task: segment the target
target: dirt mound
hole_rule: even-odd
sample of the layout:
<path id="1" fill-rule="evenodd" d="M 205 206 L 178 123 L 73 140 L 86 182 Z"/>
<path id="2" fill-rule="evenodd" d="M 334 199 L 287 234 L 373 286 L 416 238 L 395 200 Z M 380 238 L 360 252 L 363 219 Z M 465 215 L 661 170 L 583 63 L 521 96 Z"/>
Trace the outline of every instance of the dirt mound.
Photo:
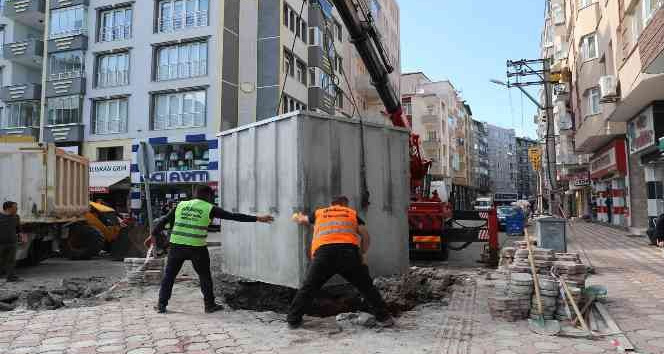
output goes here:
<path id="1" fill-rule="evenodd" d="M 407 274 L 401 276 L 376 278 L 374 282 L 383 296 L 388 305 L 389 310 L 396 315 L 404 311 L 408 311 L 420 304 L 439 301 L 446 297 L 454 278 L 443 269 L 412 267 Z M 274 311 L 280 313 L 286 313 L 296 293 L 295 289 L 248 280 L 224 274 L 216 274 L 215 279 L 215 293 L 222 298 L 231 308 L 261 311 Z M 311 315 L 327 317 L 347 312 L 367 311 L 368 307 L 357 290 L 348 284 L 326 286 L 317 294 L 309 313 Z"/>
<path id="2" fill-rule="evenodd" d="M 94 297 L 108 289 L 111 284 L 107 278 L 101 277 L 93 277 L 89 278 L 68 278 L 64 279 L 56 286 L 39 286 L 35 288 L 19 291 L 0 290 L 0 310 L 10 310 L 25 305 L 25 307 L 31 310 L 52 310 L 64 307 L 84 306 L 95 302 Z"/>

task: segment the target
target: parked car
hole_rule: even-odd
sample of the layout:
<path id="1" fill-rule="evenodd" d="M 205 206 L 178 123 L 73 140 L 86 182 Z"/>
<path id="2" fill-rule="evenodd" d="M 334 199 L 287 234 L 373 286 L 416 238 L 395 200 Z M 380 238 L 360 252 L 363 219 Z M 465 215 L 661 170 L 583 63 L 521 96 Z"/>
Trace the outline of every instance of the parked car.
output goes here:
<path id="1" fill-rule="evenodd" d="M 515 213 L 514 207 L 510 206 L 499 206 L 497 209 L 497 213 L 499 224 L 499 229 L 504 232 L 506 225 L 506 221 L 508 217 Z"/>

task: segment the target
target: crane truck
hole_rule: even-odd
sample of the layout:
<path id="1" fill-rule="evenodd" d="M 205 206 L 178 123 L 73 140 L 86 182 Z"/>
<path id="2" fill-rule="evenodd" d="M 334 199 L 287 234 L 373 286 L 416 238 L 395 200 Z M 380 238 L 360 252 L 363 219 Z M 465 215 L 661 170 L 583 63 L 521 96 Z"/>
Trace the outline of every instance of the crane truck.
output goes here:
<path id="1" fill-rule="evenodd" d="M 411 203 L 409 207 L 409 240 L 411 257 L 421 253 L 429 253 L 441 260 L 447 259 L 452 242 L 460 242 L 464 245 L 455 249 L 462 249 L 473 242 L 488 242 L 489 247 L 485 248 L 489 263 L 497 264 L 498 246 L 498 223 L 495 210 L 481 211 L 472 211 L 452 210 L 452 203 L 433 200 L 428 194 L 430 190 L 428 177 L 431 161 L 422 156 L 419 136 L 411 131 L 409 142 L 410 158 L 410 177 Z M 385 112 L 394 126 L 412 129 L 404 117 L 401 101 L 390 80 L 390 75 L 394 70 L 381 39 L 381 35 L 375 24 L 372 12 L 364 0 L 329 0 L 330 5 L 334 6 L 342 19 L 351 39 L 369 74 L 376 90 L 385 107 Z M 319 2 L 328 2 L 328 0 L 319 0 Z"/>

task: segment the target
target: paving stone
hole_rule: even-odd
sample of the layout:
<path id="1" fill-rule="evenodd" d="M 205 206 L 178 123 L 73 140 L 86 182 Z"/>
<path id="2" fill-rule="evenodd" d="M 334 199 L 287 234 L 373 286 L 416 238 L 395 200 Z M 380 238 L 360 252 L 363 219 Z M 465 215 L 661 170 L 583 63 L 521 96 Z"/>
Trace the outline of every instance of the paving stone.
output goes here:
<path id="1" fill-rule="evenodd" d="M 652 340 L 648 341 L 648 345 L 649 344 L 656 347 L 660 348 L 664 348 L 664 339 L 654 339 L 656 340 Z"/>
<path id="2" fill-rule="evenodd" d="M 495 333 L 496 337 L 516 337 L 520 335 L 519 331 L 515 330 L 500 330 Z"/>
<path id="3" fill-rule="evenodd" d="M 534 345 L 536 348 L 546 350 L 557 350 L 561 348 L 562 347 L 558 344 L 553 342 L 535 342 Z"/>
<path id="4" fill-rule="evenodd" d="M 106 353 L 121 352 L 124 350 L 124 346 L 122 345 L 109 345 L 105 346 L 102 346 L 97 348 L 97 352 L 102 353 Z"/>
<path id="5" fill-rule="evenodd" d="M 34 346 L 30 346 L 28 347 L 17 347 L 10 349 L 10 352 L 13 354 L 25 354 L 36 353 L 38 347 Z"/>
<path id="6" fill-rule="evenodd" d="M 520 354 L 516 352 L 511 350 L 499 350 L 501 351 L 497 351 L 496 354 Z"/>
<path id="7" fill-rule="evenodd" d="M 211 348 L 210 347 L 209 344 L 205 343 L 195 343 L 188 345 L 185 347 L 186 351 L 202 350 Z"/>
<path id="8" fill-rule="evenodd" d="M 511 339 L 501 339 L 496 341 L 495 340 L 495 345 L 499 347 L 519 347 L 523 345 L 523 343 L 519 341 Z"/>
<path id="9" fill-rule="evenodd" d="M 159 354 L 165 354 L 180 353 L 184 353 L 184 352 L 183 348 L 176 346 L 167 346 L 163 347 L 158 347 L 156 353 Z"/>
<path id="10" fill-rule="evenodd" d="M 126 338 L 127 343 L 128 342 L 141 342 L 150 340 L 150 337 L 146 335 L 133 335 Z"/>
<path id="11" fill-rule="evenodd" d="M 38 347 L 38 352 L 42 352 L 57 351 L 64 351 L 67 347 L 67 343 L 61 343 L 57 344 L 54 344 L 42 345 Z"/>
<path id="12" fill-rule="evenodd" d="M 153 354 L 157 351 L 155 349 L 151 348 L 135 348 L 137 349 L 130 350 L 126 353 L 129 354 Z"/>
<path id="13" fill-rule="evenodd" d="M 574 349 L 579 352 L 584 353 L 601 353 L 605 350 L 604 349 L 598 346 L 590 344 L 578 344 L 573 346 Z"/>
<path id="14" fill-rule="evenodd" d="M 655 331 L 649 330 L 640 330 L 635 333 L 646 338 L 663 338 L 664 336 L 664 332 Z"/>
<path id="15" fill-rule="evenodd" d="M 52 337 L 44 340 L 42 342 L 43 345 L 48 345 L 65 343 L 69 342 L 69 337 Z"/>

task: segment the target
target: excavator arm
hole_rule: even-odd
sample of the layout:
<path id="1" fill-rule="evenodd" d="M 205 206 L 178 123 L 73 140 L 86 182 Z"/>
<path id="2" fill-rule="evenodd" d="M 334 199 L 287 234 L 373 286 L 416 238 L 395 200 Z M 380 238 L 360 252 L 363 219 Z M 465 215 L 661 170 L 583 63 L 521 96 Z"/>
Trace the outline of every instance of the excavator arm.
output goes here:
<path id="1" fill-rule="evenodd" d="M 381 40 L 380 34 L 376 28 L 372 14 L 365 0 L 330 0 L 337 10 L 344 23 L 352 42 L 363 61 L 375 88 L 385 107 L 386 111 L 393 125 L 399 127 L 410 128 L 404 117 L 400 98 L 391 83 L 389 76 L 394 70 Z M 431 162 L 423 158 L 421 154 L 419 136 L 411 132 L 409 144 L 410 154 L 411 186 L 411 191 L 421 197 L 424 190 L 424 180 L 429 170 Z"/>

